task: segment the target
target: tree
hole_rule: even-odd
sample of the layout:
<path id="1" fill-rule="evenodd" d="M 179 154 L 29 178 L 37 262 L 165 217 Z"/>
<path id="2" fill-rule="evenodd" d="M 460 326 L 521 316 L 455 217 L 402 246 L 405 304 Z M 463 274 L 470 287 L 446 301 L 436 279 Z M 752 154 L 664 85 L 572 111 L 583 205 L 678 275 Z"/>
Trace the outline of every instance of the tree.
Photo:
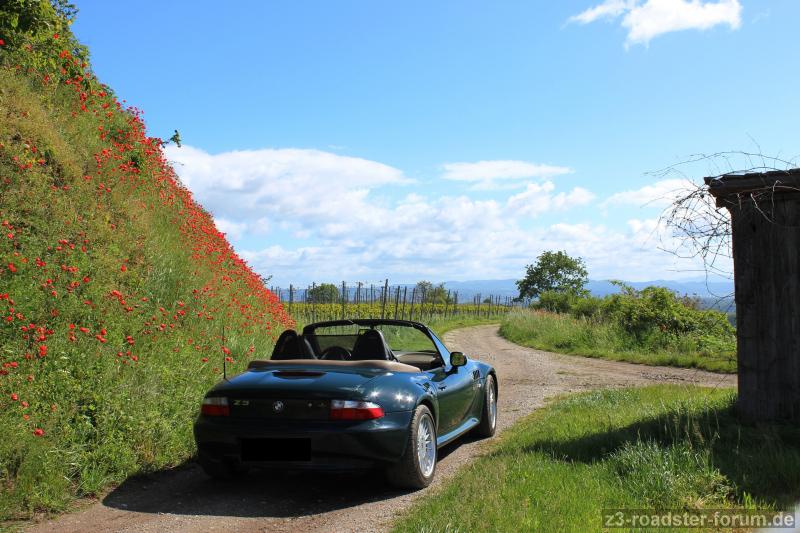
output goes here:
<path id="1" fill-rule="evenodd" d="M 416 298 L 418 302 L 439 304 L 452 303 L 452 298 L 449 297 L 448 292 L 443 283 L 436 285 L 428 281 L 418 281 L 415 288 L 416 290 Z"/>
<path id="2" fill-rule="evenodd" d="M 426 300 L 428 295 L 431 292 L 434 286 L 430 281 L 418 281 L 415 287 L 415 298 L 417 302 L 422 302 L 424 297 Z"/>
<path id="3" fill-rule="evenodd" d="M 588 280 L 588 274 L 584 261 L 580 258 L 573 258 L 563 251 L 554 252 L 546 251 L 539 256 L 535 265 L 527 265 L 525 278 L 516 282 L 519 292 L 518 300 L 529 298 L 538 298 L 543 292 L 548 291 L 560 293 L 570 293 L 578 295 L 586 293 L 585 285 Z"/>
<path id="4" fill-rule="evenodd" d="M 336 303 L 339 299 L 339 290 L 337 286 L 331 283 L 323 283 L 308 289 L 307 295 L 307 301 L 317 303 Z"/>

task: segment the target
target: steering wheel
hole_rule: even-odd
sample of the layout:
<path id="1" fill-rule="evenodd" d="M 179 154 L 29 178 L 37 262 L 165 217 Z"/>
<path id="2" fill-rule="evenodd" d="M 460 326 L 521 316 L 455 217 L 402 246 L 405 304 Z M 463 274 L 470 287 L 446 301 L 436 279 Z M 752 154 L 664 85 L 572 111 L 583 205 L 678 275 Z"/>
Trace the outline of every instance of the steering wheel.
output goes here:
<path id="1" fill-rule="evenodd" d="M 319 359 L 326 360 L 337 360 L 346 361 L 351 359 L 352 355 L 350 351 L 343 347 L 339 346 L 331 346 L 322 351 Z"/>

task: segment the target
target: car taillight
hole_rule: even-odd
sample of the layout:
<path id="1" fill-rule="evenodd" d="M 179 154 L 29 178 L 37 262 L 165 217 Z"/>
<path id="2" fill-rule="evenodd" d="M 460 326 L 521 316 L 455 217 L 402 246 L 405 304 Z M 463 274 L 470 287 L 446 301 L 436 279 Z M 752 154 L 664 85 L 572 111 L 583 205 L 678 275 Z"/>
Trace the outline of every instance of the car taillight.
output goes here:
<path id="1" fill-rule="evenodd" d="M 201 410 L 201 414 L 208 416 L 230 416 L 230 411 L 227 397 L 207 397 L 203 399 Z"/>
<path id="2" fill-rule="evenodd" d="M 367 420 L 380 418 L 384 416 L 384 410 L 378 405 L 371 402 L 343 400 L 332 400 L 330 406 L 330 418 L 333 420 Z"/>

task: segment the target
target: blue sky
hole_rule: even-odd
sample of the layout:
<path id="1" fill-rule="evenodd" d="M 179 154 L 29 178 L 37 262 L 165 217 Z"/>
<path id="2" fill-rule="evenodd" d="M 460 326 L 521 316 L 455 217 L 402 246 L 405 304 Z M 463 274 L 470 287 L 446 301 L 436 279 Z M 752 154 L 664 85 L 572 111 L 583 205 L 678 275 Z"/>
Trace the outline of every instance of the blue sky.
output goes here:
<path id="1" fill-rule="evenodd" d="M 167 152 L 181 176 L 252 266 L 282 284 L 318 281 L 373 281 L 387 276 L 394 281 L 514 278 L 545 249 L 562 249 L 586 259 L 592 278 L 647 279 L 697 277 L 697 264 L 658 250 L 673 243 L 657 222 L 665 197 L 681 186 L 676 176 L 647 175 L 696 153 L 756 149 L 790 158 L 800 153 L 796 27 L 800 6 L 795 0 L 614 0 L 453 2 L 293 1 L 139 1 L 135 3 L 80 0 L 75 34 L 91 48 L 95 72 L 131 105 L 143 108 L 151 134 L 167 138 L 179 128 L 186 147 Z M 685 169 L 694 180 L 715 171 L 713 166 L 702 164 Z"/>

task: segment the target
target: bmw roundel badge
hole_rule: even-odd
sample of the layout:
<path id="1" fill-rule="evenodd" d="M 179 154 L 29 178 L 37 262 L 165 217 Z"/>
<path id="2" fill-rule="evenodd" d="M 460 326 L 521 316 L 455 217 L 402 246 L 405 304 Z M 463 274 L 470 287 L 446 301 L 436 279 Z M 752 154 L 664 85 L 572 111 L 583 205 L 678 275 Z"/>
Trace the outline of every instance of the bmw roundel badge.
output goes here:
<path id="1" fill-rule="evenodd" d="M 272 407 L 274 412 L 278 413 L 282 412 L 284 408 L 284 403 L 280 400 L 273 402 L 273 403 Z"/>

